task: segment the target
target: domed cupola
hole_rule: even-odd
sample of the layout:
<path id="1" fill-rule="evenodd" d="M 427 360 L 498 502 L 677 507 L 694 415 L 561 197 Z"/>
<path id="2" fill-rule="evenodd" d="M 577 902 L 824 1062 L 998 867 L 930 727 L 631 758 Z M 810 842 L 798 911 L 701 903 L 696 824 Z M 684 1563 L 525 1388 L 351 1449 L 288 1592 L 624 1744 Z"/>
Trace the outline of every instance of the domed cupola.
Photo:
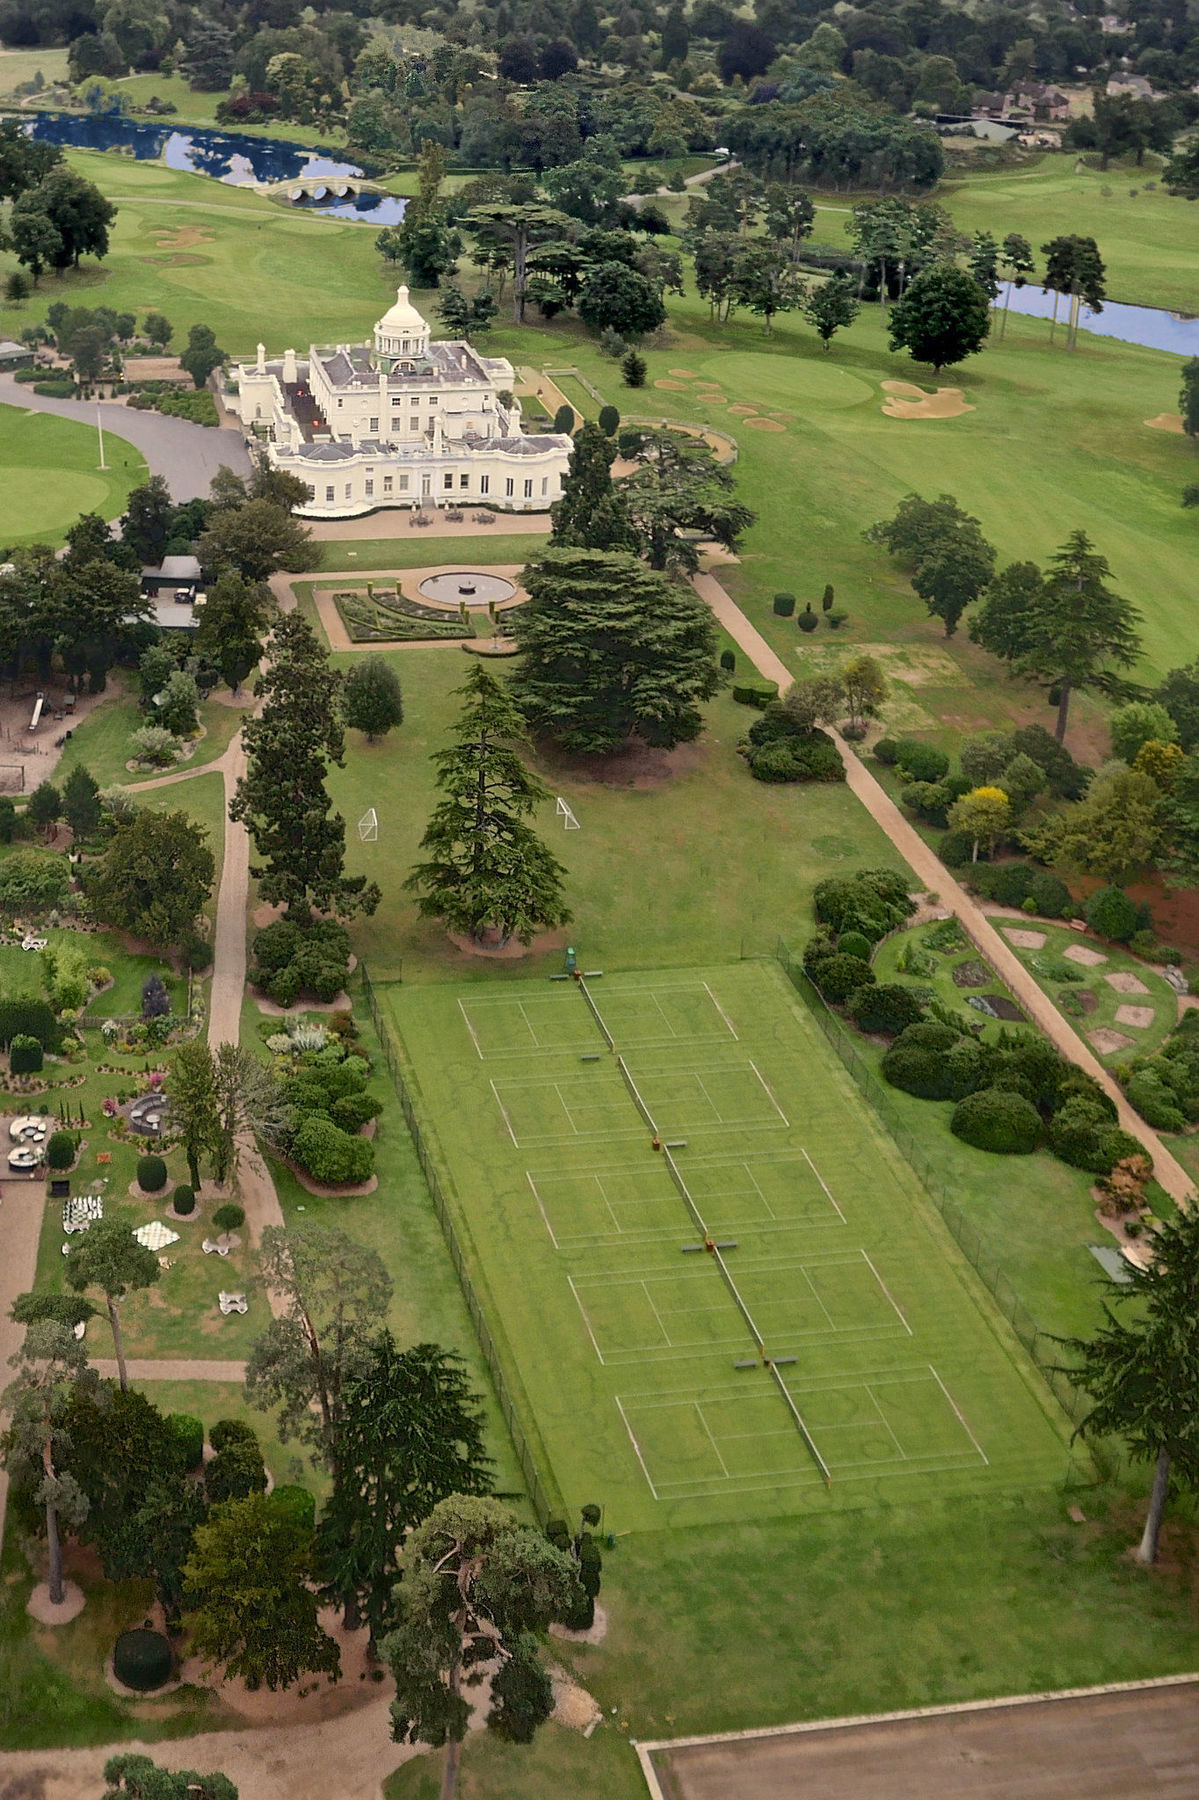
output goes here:
<path id="1" fill-rule="evenodd" d="M 375 325 L 375 359 L 381 367 L 389 368 L 399 361 L 428 357 L 429 325 L 410 302 L 408 286 L 402 286 L 398 289 L 396 302 Z"/>

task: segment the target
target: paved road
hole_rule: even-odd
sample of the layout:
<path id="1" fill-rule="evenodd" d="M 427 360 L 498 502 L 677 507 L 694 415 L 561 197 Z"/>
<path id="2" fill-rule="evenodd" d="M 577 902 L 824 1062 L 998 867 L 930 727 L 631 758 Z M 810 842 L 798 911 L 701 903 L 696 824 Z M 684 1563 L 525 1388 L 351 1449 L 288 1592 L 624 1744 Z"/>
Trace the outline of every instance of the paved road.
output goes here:
<path id="1" fill-rule="evenodd" d="M 1199 1784 L 1199 1684 L 1192 1684 L 994 1707 L 985 1710 L 691 1746 L 654 1753 L 653 1766 L 666 1800 L 841 1800 L 1031 1800 L 1194 1800 Z"/>
<path id="2" fill-rule="evenodd" d="M 245 476 L 251 472 L 250 459 L 239 431 L 205 427 L 157 413 L 134 411 L 116 402 L 100 402 L 99 409 L 104 431 L 131 443 L 144 455 L 152 474 L 164 476 L 176 502 L 207 496 L 212 477 L 222 464 Z M 31 386 L 18 384 L 12 376 L 0 374 L 0 400 L 18 407 L 71 419 L 95 427 L 97 403 L 58 399 L 34 394 Z"/>
<path id="3" fill-rule="evenodd" d="M 1144 1144 L 1154 1162 L 1154 1176 L 1175 1202 L 1186 1203 L 1194 1197 L 1195 1183 L 1162 1142 L 1127 1102 L 1122 1089 L 1044 993 L 1001 934 L 906 819 L 851 746 L 833 732 L 845 765 L 849 788 L 884 831 L 926 889 L 938 894 L 946 909 L 958 917 L 979 950 L 1028 1015 L 1065 1057 L 1094 1077 L 1115 1102 L 1121 1126 Z M 781 694 L 793 684 L 794 676 L 712 574 L 695 576 L 694 587 L 763 676 L 778 683 Z"/>

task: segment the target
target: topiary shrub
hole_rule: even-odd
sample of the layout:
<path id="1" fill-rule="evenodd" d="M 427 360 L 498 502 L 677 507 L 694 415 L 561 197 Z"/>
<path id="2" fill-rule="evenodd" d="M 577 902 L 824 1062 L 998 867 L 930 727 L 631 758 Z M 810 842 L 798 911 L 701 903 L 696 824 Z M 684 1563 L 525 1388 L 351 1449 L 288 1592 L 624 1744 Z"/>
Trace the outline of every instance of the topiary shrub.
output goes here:
<path id="1" fill-rule="evenodd" d="M 165 1187 L 168 1176 L 166 1163 L 159 1155 L 149 1154 L 139 1158 L 137 1165 L 137 1183 L 144 1193 L 158 1193 Z"/>
<path id="2" fill-rule="evenodd" d="M 778 687 L 777 683 L 759 678 L 751 681 L 735 682 L 732 687 L 732 697 L 735 702 L 763 710 L 778 697 Z"/>
<path id="3" fill-rule="evenodd" d="M 166 1422 L 179 1439 L 182 1467 L 188 1471 L 196 1469 L 203 1460 L 204 1428 L 201 1420 L 185 1413 L 168 1414 Z"/>
<path id="4" fill-rule="evenodd" d="M 776 616 L 789 618 L 794 614 L 796 603 L 796 595 L 788 593 L 781 592 L 775 594 L 773 598 L 773 611 Z"/>
<path id="5" fill-rule="evenodd" d="M 877 979 L 869 964 L 860 958 L 851 955 L 835 954 L 820 963 L 818 985 L 824 998 L 832 1004 L 842 1004 L 860 988 L 874 984 Z"/>
<path id="6" fill-rule="evenodd" d="M 855 930 L 847 930 L 840 934 L 837 941 L 838 953 L 858 957 L 861 961 L 870 962 L 873 948 L 871 942 L 861 933 Z"/>
<path id="7" fill-rule="evenodd" d="M 41 1072 L 44 1061 L 44 1051 L 41 1042 L 31 1035 L 20 1034 L 13 1037 L 10 1044 L 9 1059 L 11 1072 L 16 1075 Z"/>
<path id="8" fill-rule="evenodd" d="M 736 671 L 736 654 L 730 649 L 725 649 L 720 652 L 719 662 L 721 669 L 730 674 Z"/>
<path id="9" fill-rule="evenodd" d="M 74 1164 L 76 1153 L 76 1140 L 74 1134 L 65 1130 L 57 1130 L 51 1134 L 47 1143 L 46 1156 L 50 1169 L 60 1171 L 69 1170 Z"/>
<path id="10" fill-rule="evenodd" d="M 608 436 L 614 436 L 619 428 L 620 424 L 620 415 L 618 409 L 609 403 L 600 408 L 598 416 L 598 423 L 602 431 Z"/>
<path id="11" fill-rule="evenodd" d="M 877 761 L 885 766 L 894 766 L 898 758 L 898 741 L 889 737 L 882 737 L 875 743 L 873 750 L 873 756 Z"/>
<path id="12" fill-rule="evenodd" d="M 138 1692 L 151 1692 L 162 1687 L 171 1677 L 174 1665 L 172 1648 L 167 1638 L 160 1633 L 143 1627 L 124 1632 L 116 1641 L 113 1654 L 113 1671 L 116 1679 L 126 1687 Z"/>
<path id="13" fill-rule="evenodd" d="M 230 1232 L 238 1229 L 245 1221 L 245 1209 L 234 1202 L 227 1202 L 215 1209 L 212 1215 L 212 1223 L 220 1232 Z"/>
<path id="14" fill-rule="evenodd" d="M 194 1213 L 196 1204 L 196 1196 L 193 1188 L 185 1184 L 180 1184 L 174 1191 L 172 1203 L 174 1212 L 181 1217 L 187 1217 Z"/>
<path id="15" fill-rule="evenodd" d="M 797 616 L 797 625 L 800 630 L 806 633 L 810 633 L 818 629 L 819 621 L 818 616 L 811 610 L 810 605 Z"/>
<path id="16" fill-rule="evenodd" d="M 933 783 L 939 782 L 949 769 L 949 759 L 945 752 L 934 746 L 918 740 L 904 738 L 896 742 L 896 763 L 911 781 Z"/>
<path id="17" fill-rule="evenodd" d="M 269 1497 L 270 1505 L 306 1530 L 311 1530 L 315 1527 L 316 1509 L 315 1497 L 309 1490 L 297 1484 L 281 1484 L 272 1490 Z"/>
<path id="18" fill-rule="evenodd" d="M 988 1088 L 967 1095 L 958 1102 L 950 1121 L 951 1131 L 964 1141 L 979 1149 L 998 1154 L 1029 1154 L 1035 1149 L 1043 1130 L 1040 1116 L 1030 1100 L 1017 1091 Z"/>
<path id="19" fill-rule="evenodd" d="M 1121 888 L 1110 886 L 1099 890 L 1087 902 L 1086 922 L 1103 939 L 1113 942 L 1128 942 L 1138 928 L 1138 912 L 1135 904 Z"/>
<path id="20" fill-rule="evenodd" d="M 851 997 L 848 1010 L 855 1023 L 864 1032 L 897 1035 L 923 1019 L 923 1006 L 915 990 L 902 983 L 876 983 L 857 990 Z"/>

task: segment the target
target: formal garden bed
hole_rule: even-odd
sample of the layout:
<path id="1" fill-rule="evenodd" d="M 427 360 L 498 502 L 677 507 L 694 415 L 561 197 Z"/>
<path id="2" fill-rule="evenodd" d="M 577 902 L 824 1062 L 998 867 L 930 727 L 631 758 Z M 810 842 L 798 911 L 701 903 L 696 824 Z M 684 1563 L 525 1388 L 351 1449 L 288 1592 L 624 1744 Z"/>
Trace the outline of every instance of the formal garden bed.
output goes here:
<path id="1" fill-rule="evenodd" d="M 445 608 L 428 606 L 410 600 L 394 589 L 355 589 L 334 591 L 333 599 L 345 629 L 354 643 L 365 643 L 443 638 L 449 640 L 466 638 L 474 635 L 475 623 L 445 613 Z"/>
<path id="2" fill-rule="evenodd" d="M 1060 924 L 1030 916 L 1025 920 L 997 918 L 994 922 L 1024 966 L 1105 1066 L 1112 1068 L 1158 1049 L 1178 1020 L 1178 994 L 1159 971 L 1120 946 Z"/>

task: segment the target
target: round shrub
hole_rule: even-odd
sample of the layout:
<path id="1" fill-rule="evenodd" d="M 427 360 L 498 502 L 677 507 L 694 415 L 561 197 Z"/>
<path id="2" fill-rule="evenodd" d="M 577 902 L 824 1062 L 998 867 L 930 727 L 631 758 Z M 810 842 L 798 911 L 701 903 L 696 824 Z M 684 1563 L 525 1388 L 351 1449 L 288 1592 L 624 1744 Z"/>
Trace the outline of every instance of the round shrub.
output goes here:
<path id="1" fill-rule="evenodd" d="M 773 598 L 773 611 L 776 616 L 785 617 L 793 616 L 796 604 L 795 594 L 781 592 L 775 594 Z"/>
<path id="2" fill-rule="evenodd" d="M 328 1119 L 314 1113 L 303 1121 L 293 1140 L 292 1152 L 298 1162 L 317 1182 L 330 1185 L 356 1184 L 366 1180 L 374 1170 L 374 1146 L 369 1140 L 346 1133 Z"/>
<path id="3" fill-rule="evenodd" d="M 40 1072 L 43 1066 L 44 1054 L 42 1043 L 35 1037 L 21 1034 L 13 1037 L 10 1044 L 10 1070 L 15 1075 Z"/>
<path id="4" fill-rule="evenodd" d="M 187 1217 L 194 1213 L 196 1202 L 196 1197 L 193 1188 L 185 1184 L 180 1184 L 174 1191 L 172 1203 L 174 1212 L 181 1217 Z"/>
<path id="5" fill-rule="evenodd" d="M 778 739 L 751 750 L 746 758 L 753 778 L 763 782 L 778 784 L 797 782 L 801 778 L 802 767 L 792 740 Z"/>
<path id="6" fill-rule="evenodd" d="M 907 1044 L 897 1041 L 885 1053 L 881 1066 L 883 1075 L 889 1084 L 918 1098 L 937 1100 L 946 1098 L 943 1054 L 916 1044 Z"/>
<path id="7" fill-rule="evenodd" d="M 620 415 L 618 410 L 614 405 L 606 404 L 599 410 L 598 421 L 601 430 L 608 436 L 613 436 L 618 430 L 620 423 Z"/>
<path id="8" fill-rule="evenodd" d="M 51 1134 L 47 1144 L 46 1154 L 48 1164 L 51 1170 L 65 1171 L 71 1168 L 74 1162 L 76 1153 L 76 1140 L 74 1134 L 65 1130 L 57 1130 Z"/>
<path id="9" fill-rule="evenodd" d="M 923 1018 L 923 1007 L 914 989 L 898 983 L 877 983 L 858 990 L 852 995 L 849 1005 L 850 1015 L 863 1032 L 897 1035 Z"/>
<path id="10" fill-rule="evenodd" d="M 1098 890 L 1088 901 L 1085 914 L 1087 923 L 1101 938 L 1114 942 L 1127 942 L 1136 932 L 1138 924 L 1137 908 L 1132 900 L 1118 887 L 1111 886 Z"/>
<path id="11" fill-rule="evenodd" d="M 1055 1154 L 1070 1165 L 1097 1173 L 1109 1173 L 1116 1159 L 1107 1160 L 1106 1141 L 1114 1129 L 1108 1116 L 1088 1096 L 1078 1095 L 1067 1100 L 1054 1114 L 1050 1128 L 1050 1142 Z"/>
<path id="12" fill-rule="evenodd" d="M 168 1175 L 166 1163 L 159 1155 L 149 1154 L 139 1158 L 137 1165 L 137 1178 L 138 1184 L 144 1193 L 159 1193 L 166 1185 Z"/>
<path id="13" fill-rule="evenodd" d="M 1014 1091 L 989 1088 L 968 1095 L 958 1102 L 950 1122 L 951 1131 L 964 1141 L 979 1149 L 999 1154 L 1029 1154 L 1035 1149 L 1042 1131 L 1042 1122 L 1036 1109 L 1024 1095 Z"/>
<path id="14" fill-rule="evenodd" d="M 316 1507 L 315 1498 L 309 1490 L 297 1484 L 281 1484 L 273 1489 L 269 1497 L 271 1506 L 305 1529 L 310 1530 L 315 1527 Z"/>
<path id="15" fill-rule="evenodd" d="M 264 984 L 268 996 L 278 1005 L 285 1008 L 292 1006 L 299 995 L 301 984 L 299 973 L 294 966 L 290 965 L 275 972 Z"/>
<path id="16" fill-rule="evenodd" d="M 719 661 L 721 669 L 728 673 L 733 673 L 736 668 L 736 657 L 734 652 L 730 649 L 721 650 Z"/>
<path id="17" fill-rule="evenodd" d="M 227 1202 L 215 1209 L 212 1216 L 212 1222 L 221 1232 L 230 1232 L 239 1228 L 245 1221 L 245 1209 L 234 1202 Z"/>
<path id="18" fill-rule="evenodd" d="M 798 615 L 797 622 L 798 628 L 805 633 L 811 633 L 819 627 L 819 617 L 809 609 Z"/>
<path id="19" fill-rule="evenodd" d="M 182 1465 L 188 1471 L 197 1468 L 203 1459 L 204 1428 L 200 1419 L 184 1413 L 167 1414 L 166 1422 L 179 1439 Z"/>
<path id="20" fill-rule="evenodd" d="M 949 759 L 946 753 L 935 746 L 913 739 L 901 739 L 896 742 L 896 764 L 912 781 L 932 783 L 938 783 L 948 771 Z"/>
<path id="21" fill-rule="evenodd" d="M 872 945 L 865 935 L 855 930 L 845 930 L 839 936 L 837 942 L 837 950 L 841 954 L 857 957 L 862 961 L 869 962 L 872 954 Z"/>
<path id="22" fill-rule="evenodd" d="M 800 772 L 800 780 L 831 781 L 842 781 L 846 779 L 845 767 L 839 752 L 830 739 L 823 732 L 814 732 L 803 738 L 793 741 L 793 750 Z"/>
<path id="23" fill-rule="evenodd" d="M 204 1473 L 205 1490 L 210 1504 L 215 1505 L 230 1499 L 244 1499 L 253 1494 L 266 1492 L 267 1478 L 260 1452 L 255 1444 L 234 1444 L 216 1454 L 206 1466 Z"/>
<path id="24" fill-rule="evenodd" d="M 116 1641 L 113 1654 L 113 1669 L 116 1679 L 128 1688 L 138 1692 L 150 1692 L 162 1687 L 171 1677 L 174 1665 L 172 1648 L 167 1638 L 159 1632 L 143 1628 L 123 1632 Z"/>
<path id="25" fill-rule="evenodd" d="M 209 1441 L 214 1451 L 219 1453 L 235 1445 L 248 1445 L 258 1450 L 258 1440 L 255 1432 L 245 1421 L 235 1418 L 229 1418 L 216 1421 L 209 1432 Z"/>
<path id="26" fill-rule="evenodd" d="M 818 984 L 825 999 L 833 1004 L 842 1004 L 858 989 L 875 983 L 876 977 L 869 964 L 859 957 L 837 953 L 826 959 L 820 966 Z"/>
<path id="27" fill-rule="evenodd" d="M 894 766 L 898 757 L 898 741 L 888 737 L 882 737 L 874 744 L 873 753 L 876 760 L 885 766 Z"/>

